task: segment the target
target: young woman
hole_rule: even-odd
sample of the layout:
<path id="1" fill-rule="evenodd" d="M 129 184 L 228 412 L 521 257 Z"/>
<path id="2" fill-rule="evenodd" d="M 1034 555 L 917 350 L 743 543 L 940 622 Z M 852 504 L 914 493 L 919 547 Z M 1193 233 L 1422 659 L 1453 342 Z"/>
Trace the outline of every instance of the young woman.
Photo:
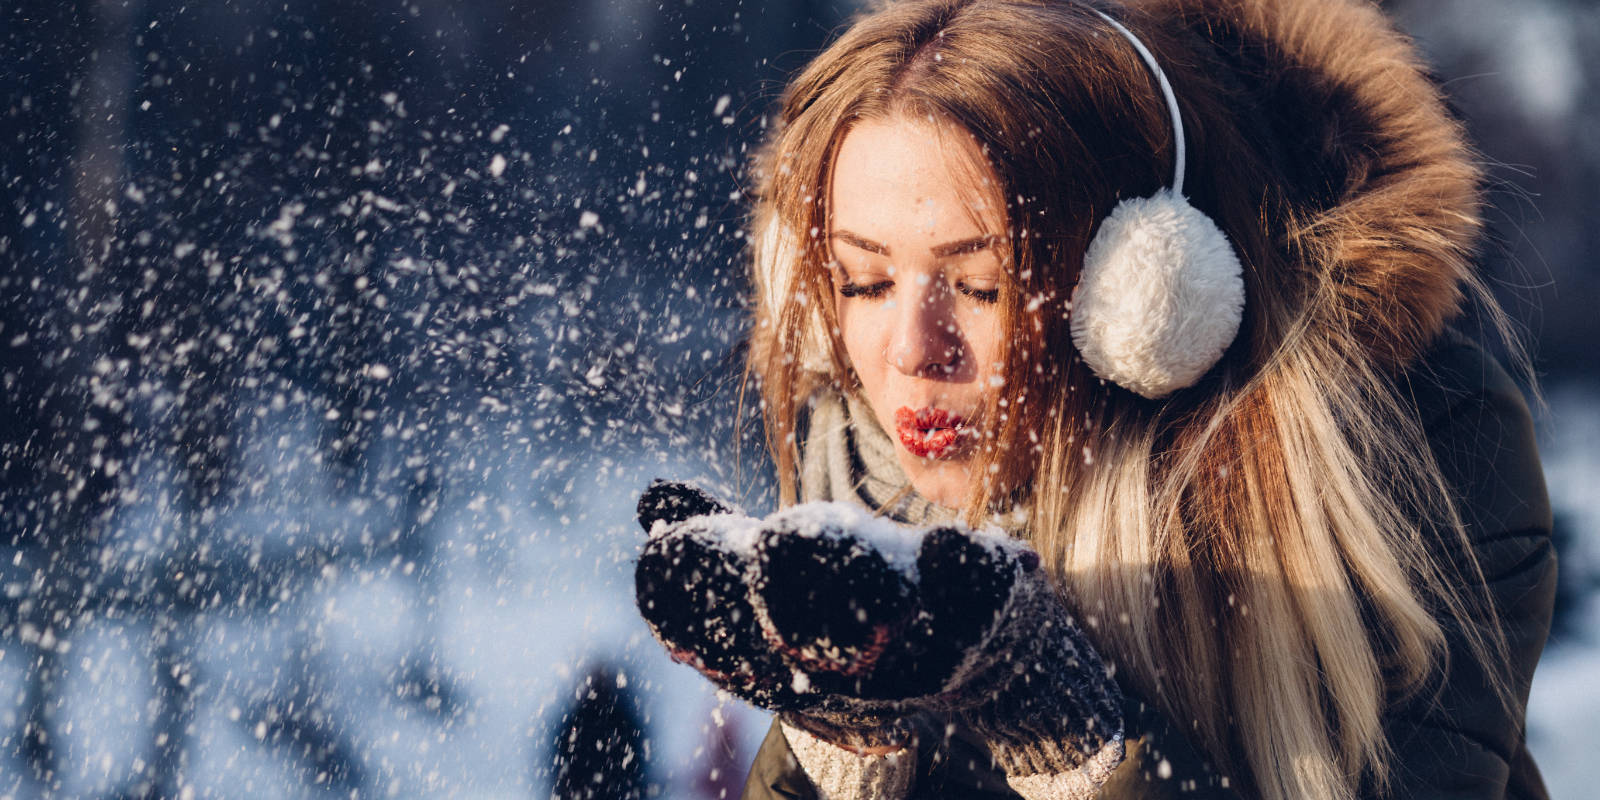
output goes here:
<path id="1" fill-rule="evenodd" d="M 793 82 L 757 171 L 761 187 L 753 224 L 756 327 L 752 359 L 784 502 L 842 501 L 917 527 L 913 567 L 895 555 L 895 536 L 837 509 L 735 525 L 716 521 L 719 504 L 682 488 L 647 494 L 641 517 L 657 524 L 640 570 L 640 608 L 675 655 L 735 693 L 781 712 L 753 768 L 745 797 L 1004 797 L 1516 798 L 1545 796 L 1524 741 L 1523 703 L 1548 626 L 1555 574 L 1549 512 L 1525 403 L 1498 364 L 1450 325 L 1470 303 L 1493 329 L 1502 318 L 1474 271 L 1482 177 L 1475 156 L 1407 42 L 1364 0 L 911 0 L 861 18 Z M 1027 545 L 1014 547 L 969 531 L 996 524 Z"/>

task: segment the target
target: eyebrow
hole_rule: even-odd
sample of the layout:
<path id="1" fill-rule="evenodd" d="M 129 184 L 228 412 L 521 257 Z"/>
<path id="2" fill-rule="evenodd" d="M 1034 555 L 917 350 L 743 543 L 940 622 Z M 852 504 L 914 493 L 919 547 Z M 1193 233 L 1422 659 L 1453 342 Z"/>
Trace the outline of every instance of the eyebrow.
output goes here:
<path id="1" fill-rule="evenodd" d="M 949 257 L 981 251 L 989 247 L 993 240 L 993 236 L 982 235 L 943 243 L 930 247 L 931 254 L 940 257 Z M 887 245 L 873 241 L 853 232 L 841 229 L 833 232 L 832 237 L 852 246 L 877 255 L 891 255 Z"/>

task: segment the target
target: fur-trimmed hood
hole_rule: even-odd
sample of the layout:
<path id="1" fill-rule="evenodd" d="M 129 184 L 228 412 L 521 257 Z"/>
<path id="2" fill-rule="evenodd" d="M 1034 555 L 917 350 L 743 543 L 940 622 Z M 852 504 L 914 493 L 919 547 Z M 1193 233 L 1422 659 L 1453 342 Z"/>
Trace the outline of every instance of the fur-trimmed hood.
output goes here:
<path id="1" fill-rule="evenodd" d="M 1396 30 L 1373 3 L 1362 0 L 1128 0 L 1128 9 L 1155 22 L 1174 21 L 1211 45 L 1220 60 L 1231 67 L 1240 95 L 1232 101 L 1249 124 L 1266 127 L 1262 141 L 1275 145 L 1291 184 L 1284 187 L 1292 221 L 1278 234 L 1307 273 L 1299 278 L 1333 288 L 1313 310 L 1313 324 L 1345 327 L 1381 363 L 1398 369 L 1413 360 L 1460 310 L 1467 285 L 1477 283 L 1472 262 L 1479 239 L 1482 172 L 1476 156 L 1408 38 Z"/>

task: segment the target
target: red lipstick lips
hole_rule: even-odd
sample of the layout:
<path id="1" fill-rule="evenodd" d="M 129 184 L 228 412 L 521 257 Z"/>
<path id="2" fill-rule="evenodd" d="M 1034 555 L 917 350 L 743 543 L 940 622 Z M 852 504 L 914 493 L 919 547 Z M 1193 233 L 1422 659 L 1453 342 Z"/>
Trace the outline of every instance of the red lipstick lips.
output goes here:
<path id="1" fill-rule="evenodd" d="M 926 407 L 914 410 L 908 407 L 901 407 L 895 411 L 896 428 L 900 442 L 909 452 L 920 457 L 940 459 L 955 455 L 968 429 L 966 419 L 942 409 Z"/>

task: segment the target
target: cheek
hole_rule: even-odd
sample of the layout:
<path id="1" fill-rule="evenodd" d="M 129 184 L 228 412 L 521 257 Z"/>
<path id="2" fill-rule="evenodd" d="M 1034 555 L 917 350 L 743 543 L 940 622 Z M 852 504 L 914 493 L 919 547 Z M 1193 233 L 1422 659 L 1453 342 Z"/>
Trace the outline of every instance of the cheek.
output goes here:
<path id="1" fill-rule="evenodd" d="M 885 362 L 883 356 L 888 328 L 888 320 L 880 319 L 877 307 L 859 303 L 836 305 L 836 315 L 847 360 L 870 392 L 880 378 Z"/>
<path id="2" fill-rule="evenodd" d="M 991 311 L 986 311 L 973 317 L 963 332 L 980 373 L 993 373 L 1002 369 L 1005 352 L 1005 339 L 1002 335 L 998 314 Z"/>

